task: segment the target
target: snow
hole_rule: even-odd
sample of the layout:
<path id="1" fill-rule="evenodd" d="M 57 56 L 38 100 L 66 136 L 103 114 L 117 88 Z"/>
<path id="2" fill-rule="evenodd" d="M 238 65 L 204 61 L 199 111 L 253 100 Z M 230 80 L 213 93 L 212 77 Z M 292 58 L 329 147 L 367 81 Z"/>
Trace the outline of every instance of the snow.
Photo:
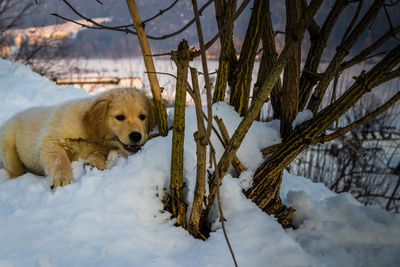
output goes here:
<path id="1" fill-rule="evenodd" d="M 293 129 L 297 126 L 304 122 L 312 119 L 313 117 L 313 113 L 309 110 L 307 109 L 298 113 L 295 119 L 292 123 L 292 129 Z"/>
<path id="2" fill-rule="evenodd" d="M 163 211 L 161 199 L 164 191 L 169 185 L 171 135 L 152 139 L 139 152 L 126 159 L 113 156 L 113 166 L 103 172 L 86 166 L 79 162 L 73 162 L 74 183 L 51 192 L 48 177 L 40 177 L 29 173 L 12 180 L 7 179 L 4 168 L 0 170 L 0 266 L 234 266 L 225 242 L 216 211 L 211 214 L 213 232 L 207 241 L 194 240 L 185 230 L 175 227 L 169 213 Z M 225 225 L 239 266 L 397 266 L 400 259 L 400 217 L 374 207 L 364 207 L 348 194 L 335 194 L 321 184 L 316 184 L 305 178 L 285 173 L 281 188 L 281 195 L 283 202 L 295 208 L 294 220 L 297 230 L 283 230 L 274 217 L 268 216 L 242 194 L 242 189 L 250 185 L 252 174 L 263 159 L 259 149 L 280 142 L 279 121 L 267 123 L 254 123 L 237 154 L 247 169 L 238 179 L 227 174 L 221 188 L 221 198 L 226 221 Z M 20 110 L 31 106 L 56 104 L 72 98 L 86 97 L 88 93 L 70 86 L 61 88 L 19 64 L 0 60 L 0 100 L 0 124 Z M 188 107 L 186 112 L 184 175 L 187 186 L 186 201 L 191 203 L 195 182 L 196 162 L 193 135 L 196 125 L 194 107 Z M 223 119 L 231 135 L 239 122 L 239 115 L 226 103 L 218 103 L 213 106 L 214 113 Z M 214 135 L 213 141 L 219 158 L 224 151 Z"/>

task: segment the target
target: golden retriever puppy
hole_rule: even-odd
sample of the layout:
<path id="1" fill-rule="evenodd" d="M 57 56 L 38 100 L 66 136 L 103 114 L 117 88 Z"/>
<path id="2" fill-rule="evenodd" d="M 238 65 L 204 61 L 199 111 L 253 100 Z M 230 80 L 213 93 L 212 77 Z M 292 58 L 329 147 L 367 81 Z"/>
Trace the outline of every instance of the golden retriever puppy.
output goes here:
<path id="1" fill-rule="evenodd" d="M 53 106 L 32 107 L 13 116 L 0 127 L 0 163 L 8 173 L 11 179 L 17 177 L 27 172 L 31 172 L 40 175 L 47 175 L 51 177 L 51 187 L 63 186 L 73 182 L 73 178 L 71 166 L 71 161 L 82 159 L 88 164 L 99 169 L 106 169 L 108 152 L 117 148 L 125 156 L 135 153 L 146 142 L 149 132 L 155 127 L 152 102 L 141 92 L 134 89 L 116 89 L 108 91 L 92 98 L 74 100 Z"/>

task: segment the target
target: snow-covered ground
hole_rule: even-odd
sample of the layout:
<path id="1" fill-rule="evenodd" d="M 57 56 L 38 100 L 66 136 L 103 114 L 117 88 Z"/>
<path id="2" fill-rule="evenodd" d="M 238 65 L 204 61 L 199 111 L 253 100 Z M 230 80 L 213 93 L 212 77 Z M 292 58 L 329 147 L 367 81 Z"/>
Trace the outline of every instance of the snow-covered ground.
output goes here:
<path id="1" fill-rule="evenodd" d="M 81 162 L 73 162 L 75 183 L 50 191 L 48 178 L 27 174 L 12 180 L 8 180 L 4 169 L 0 169 L 0 266 L 220 266 L 233 266 L 215 210 L 211 215 L 214 230 L 207 241 L 194 240 L 184 229 L 175 227 L 169 213 L 162 211 L 161 195 L 169 182 L 171 136 L 151 139 L 139 153 L 129 157 L 116 159 L 114 167 L 104 171 L 84 167 Z M 398 266 L 400 259 L 400 216 L 391 214 L 379 208 L 362 206 L 349 194 L 335 194 L 322 185 L 313 183 L 308 179 L 285 173 L 281 189 L 282 200 L 296 209 L 294 220 L 297 230 L 283 230 L 274 218 L 262 212 L 240 192 L 249 184 L 254 170 L 262 161 L 262 154 L 255 151 L 280 141 L 277 121 L 267 123 L 254 123 L 237 155 L 248 169 L 238 178 L 225 176 L 221 190 L 222 203 L 225 215 L 227 231 L 239 266 Z M 56 104 L 71 98 L 86 97 L 88 93 L 70 86 L 61 88 L 18 63 L 13 64 L 0 59 L 0 124 L 17 112 L 30 106 Z M 192 202 L 196 168 L 195 145 L 192 134 L 196 125 L 193 107 L 187 107 L 184 173 L 188 189 L 185 195 L 187 203 Z M 215 114 L 223 118 L 230 134 L 239 122 L 239 116 L 227 104 L 219 103 L 213 106 Z M 214 140 L 218 155 L 222 154 L 222 147 Z"/>

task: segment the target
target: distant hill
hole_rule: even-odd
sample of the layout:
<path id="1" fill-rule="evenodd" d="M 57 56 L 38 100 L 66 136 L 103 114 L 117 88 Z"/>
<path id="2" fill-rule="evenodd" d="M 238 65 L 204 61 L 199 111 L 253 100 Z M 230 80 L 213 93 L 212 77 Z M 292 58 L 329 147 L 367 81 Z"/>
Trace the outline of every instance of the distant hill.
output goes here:
<path id="1" fill-rule="evenodd" d="M 140 49 L 136 37 L 130 34 L 126 35 L 125 33 L 102 30 L 87 30 L 78 33 L 70 52 L 72 56 L 95 57 L 101 56 L 114 58 L 140 55 Z M 112 20 L 106 25 L 123 25 L 131 23 L 131 18 L 125 0 L 111 1 L 101 1 L 103 5 L 93 0 L 84 1 L 71 0 L 70 3 L 80 12 L 91 18 L 100 17 L 108 17 Z M 169 11 L 146 25 L 147 34 L 157 36 L 161 36 L 176 31 L 193 18 L 193 13 L 191 1 L 181 0 Z M 27 17 L 23 27 L 40 26 L 50 25 L 64 22 L 64 21 L 49 14 L 53 13 L 57 13 L 68 18 L 79 19 L 62 1 L 46 0 L 42 0 Z M 180 40 L 186 38 L 190 44 L 194 44 L 198 41 L 194 24 L 183 33 L 170 39 L 158 41 L 149 41 L 154 52 L 162 52 L 169 51 L 176 48 Z M 141 13 L 142 19 L 151 17 L 163 9 L 169 6 L 173 1 L 148 0 L 144 1 L 137 1 Z M 203 31 L 206 39 L 209 39 L 217 33 L 217 29 L 215 18 L 214 5 L 212 4 L 202 13 L 202 21 Z M 241 16 L 236 24 L 235 34 L 238 36 L 235 41 L 239 47 L 246 31 L 247 23 L 250 13 L 250 4 L 247 9 Z M 219 48 L 215 47 L 208 52 L 218 54 Z M 199 6 L 201 6 L 207 1 L 199 0 Z"/>

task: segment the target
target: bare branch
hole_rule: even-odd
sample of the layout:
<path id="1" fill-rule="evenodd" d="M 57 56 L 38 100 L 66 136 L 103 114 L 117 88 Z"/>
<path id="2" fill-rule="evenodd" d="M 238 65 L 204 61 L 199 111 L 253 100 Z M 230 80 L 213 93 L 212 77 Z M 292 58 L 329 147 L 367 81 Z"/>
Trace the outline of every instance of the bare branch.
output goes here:
<path id="1" fill-rule="evenodd" d="M 229 104 L 233 106 L 240 116 L 244 116 L 248 109 L 250 96 L 251 78 L 253 70 L 256 53 L 260 43 L 263 26 L 264 23 L 260 23 L 269 9 L 269 1 L 259 0 L 254 0 L 251 14 L 245 36 L 243 40 L 239 61 L 235 67 L 235 72 L 232 78 L 234 80 L 230 83 L 231 88 Z"/>
<path id="2" fill-rule="evenodd" d="M 360 119 L 352 123 L 345 127 L 340 129 L 333 133 L 328 135 L 323 135 L 316 138 L 312 140 L 312 144 L 329 142 L 341 136 L 354 129 L 359 127 L 361 125 L 366 123 L 372 119 L 376 117 L 391 107 L 397 102 L 400 100 L 400 92 L 398 92 L 384 104 L 376 109 L 372 112 Z"/>
<path id="3" fill-rule="evenodd" d="M 356 56 L 350 60 L 342 63 L 341 67 L 341 71 L 348 68 L 353 66 L 367 59 L 367 56 L 374 51 L 384 44 L 385 42 L 396 34 L 400 32 L 400 26 L 398 27 L 389 29 L 385 34 L 380 37 L 377 41 L 370 46 L 365 49 Z"/>
<path id="4" fill-rule="evenodd" d="M 387 209 L 385 210 L 390 210 L 391 202 L 392 204 L 393 200 L 396 200 L 395 196 L 400 186 L 400 175 L 399 177 L 395 187 L 392 192 L 392 194 L 390 196 L 385 208 Z M 396 199 L 399 200 L 399 198 Z"/>
<path id="5" fill-rule="evenodd" d="M 393 79 L 400 77 L 400 67 L 395 70 L 385 73 L 378 82 L 380 83 L 378 84 L 382 84 Z"/>
<path id="6" fill-rule="evenodd" d="M 327 68 L 321 80 L 318 84 L 313 93 L 308 105 L 308 109 L 309 109 L 315 114 L 317 113 L 323 97 L 327 89 L 329 84 L 340 66 L 341 63 L 344 58 L 349 52 L 352 47 L 364 31 L 368 26 L 374 20 L 383 4 L 384 4 L 384 0 L 378 0 L 373 2 L 373 3 L 365 14 L 361 19 L 354 29 L 349 33 L 347 38 L 343 40 L 337 48 L 337 51 Z"/>
<path id="7" fill-rule="evenodd" d="M 164 56 L 170 56 L 173 54 L 171 52 L 168 52 L 164 53 L 160 53 L 156 54 L 146 55 L 145 56 L 155 57 Z"/>
<path id="8" fill-rule="evenodd" d="M 256 82 L 253 89 L 253 95 L 255 95 L 262 84 L 264 80 L 269 74 L 274 67 L 277 60 L 278 54 L 276 50 L 275 36 L 274 31 L 272 24 L 270 7 L 267 5 L 266 15 L 263 21 L 261 39 L 263 47 L 262 46 L 263 53 L 260 64 Z M 271 102 L 274 116 L 276 119 L 280 118 L 281 110 L 281 96 L 280 98 L 282 88 L 281 79 L 278 79 L 277 83 L 274 87 L 270 95 Z"/>
<path id="9" fill-rule="evenodd" d="M 232 82 L 233 79 L 230 79 L 235 71 L 236 63 L 237 65 L 236 52 L 234 47 L 233 36 L 233 23 L 228 29 L 224 31 L 220 38 L 220 53 L 218 61 L 218 65 L 217 76 L 214 88 L 213 103 L 220 101 L 224 101 L 228 82 Z M 237 0 L 231 0 L 227 1 L 221 0 L 215 0 L 216 19 L 217 17 L 218 31 L 222 28 L 226 21 L 228 21 L 235 13 L 237 4 Z"/>
<path id="10" fill-rule="evenodd" d="M 385 14 L 387 18 L 388 22 L 390 26 L 390 28 L 393 32 L 394 27 L 392 21 L 388 12 L 387 9 L 386 5 L 383 6 L 385 13 Z M 395 38 L 395 39 L 400 41 L 400 37 L 399 39 L 395 34 L 393 34 L 393 38 Z"/>
<path id="11" fill-rule="evenodd" d="M 207 142 L 203 140 L 206 138 L 206 130 L 204 124 L 203 118 L 200 111 L 201 109 L 201 99 L 199 86 L 197 72 L 196 68 L 190 68 L 192 80 L 193 89 L 196 96 L 194 100 L 197 107 L 196 110 L 197 128 L 199 129 L 193 134 L 196 144 L 196 154 L 197 158 L 196 171 L 196 182 L 190 217 L 188 226 L 188 230 L 192 235 L 196 236 L 201 236 L 199 226 L 201 221 L 201 217 L 203 208 L 203 203 L 205 192 L 206 178 L 206 146 Z"/>
<path id="12" fill-rule="evenodd" d="M 384 104 L 376 109 L 372 112 L 360 119 L 352 123 L 345 127 L 340 129 L 333 133 L 328 135 L 322 135 L 313 139 L 310 144 L 326 143 L 342 136 L 348 132 L 353 130 L 373 119 L 381 114 L 398 102 L 400 99 L 400 92 L 398 92 Z M 277 150 L 283 145 L 281 144 L 276 144 L 261 150 L 263 156 L 264 156 Z M 400 75 L 400 70 L 399 73 Z"/>
<path id="13" fill-rule="evenodd" d="M 200 20 L 199 13 L 197 5 L 197 0 L 192 0 L 193 11 L 194 13 L 196 24 L 197 33 L 200 47 L 201 55 L 202 66 L 204 74 L 205 85 L 206 89 L 207 101 L 207 117 L 208 115 L 207 122 L 207 132 L 206 130 L 207 135 L 207 139 L 211 136 L 212 122 L 212 104 L 211 85 L 210 78 L 208 73 L 208 69 L 206 56 L 205 52 L 206 50 L 204 46 L 204 39 L 202 31 L 202 28 Z"/>
<path id="14" fill-rule="evenodd" d="M 215 120 L 217 124 L 221 134 L 223 138 L 224 144 L 223 142 L 223 147 L 226 148 L 226 146 L 229 142 L 230 139 L 229 134 L 224 123 L 222 119 L 217 116 L 214 116 L 214 120 Z M 232 162 L 232 166 L 233 166 L 238 175 L 240 175 L 245 169 L 243 165 L 240 161 L 236 155 L 235 155 Z"/>
<path id="15" fill-rule="evenodd" d="M 289 136 L 292 131 L 292 121 L 297 117 L 299 102 L 300 69 L 301 61 L 301 42 L 299 42 L 294 50 L 291 58 L 288 62 L 284 70 L 283 76 L 282 95 L 287 97 L 281 97 L 281 118 L 280 131 L 282 139 L 285 140 Z M 286 16 L 285 41 L 286 43 L 290 38 L 293 33 L 293 29 L 300 19 L 302 10 L 300 0 L 286 0 Z"/>
<path id="16" fill-rule="evenodd" d="M 313 19 L 309 26 L 308 25 L 307 31 L 309 32 L 310 36 L 319 36 L 321 34 L 321 30 L 319 26 L 315 20 Z M 302 12 L 308 7 L 307 1 L 305 0 L 301 0 Z M 311 39 L 314 38 L 314 37 L 311 37 Z"/>
<path id="17" fill-rule="evenodd" d="M 308 8 L 304 12 L 302 18 L 293 30 L 292 39 L 286 43 L 278 59 L 274 69 L 272 69 L 270 74 L 259 89 L 257 93 L 253 98 L 254 98 L 248 111 L 233 134 L 227 147 L 218 165 L 218 167 L 221 178 L 225 176 L 227 170 L 232 160 L 233 156 L 239 148 L 242 141 L 251 125 L 258 115 L 265 101 L 268 97 L 274 86 L 279 78 L 282 71 L 286 65 L 294 50 L 298 42 L 303 39 L 304 32 L 322 3 L 322 0 L 312 0 Z M 208 212 L 211 207 L 215 197 L 217 183 L 214 182 L 210 188 L 210 192 L 208 197 L 207 210 Z"/>
<path id="18" fill-rule="evenodd" d="M 360 0 L 358 3 L 357 9 L 352 19 L 352 20 L 347 28 L 345 33 L 342 39 L 341 44 L 348 36 L 348 35 L 352 29 L 361 11 L 362 6 L 363 4 L 363 0 Z"/>
<path id="19" fill-rule="evenodd" d="M 314 75 L 317 71 L 328 39 L 335 24 L 343 10 L 348 3 L 346 0 L 340 0 L 335 2 L 325 21 L 324 22 L 319 35 L 311 35 L 311 45 L 307 55 L 307 58 L 300 79 L 299 110 L 303 110 L 307 103 L 313 87 L 320 79 L 315 79 L 315 75 Z"/>
<path id="20" fill-rule="evenodd" d="M 377 83 L 385 72 L 394 68 L 400 61 L 400 44 L 386 55 L 377 65 L 367 72 L 362 72 L 353 85 L 332 104 L 328 106 L 316 114 L 313 119 L 307 121 L 297 126 L 287 140 L 262 164 L 258 168 L 253 180 L 253 186 L 246 191 L 246 195 L 262 209 L 266 209 L 270 203 L 265 197 L 270 195 L 271 189 L 270 185 L 276 188 L 276 184 L 271 184 L 287 165 L 296 158 L 298 154 L 302 151 L 331 124 L 339 117 L 341 116 L 361 98 L 365 94 L 371 90 Z M 231 140 L 233 140 L 234 134 Z"/>
<path id="21" fill-rule="evenodd" d="M 171 5 L 164 9 L 158 11 L 160 12 L 155 15 L 147 19 L 142 21 L 143 25 L 148 22 L 155 19 L 156 18 L 162 15 L 173 7 L 179 0 L 175 0 Z"/>
<path id="22" fill-rule="evenodd" d="M 109 26 L 98 23 L 92 19 L 85 16 L 78 11 L 66 0 L 62 0 L 73 12 L 81 18 L 84 19 L 89 22 L 96 26 L 97 26 L 97 28 L 92 26 L 82 24 L 75 21 L 71 19 L 68 19 L 64 17 L 54 13 L 50 14 L 63 19 L 72 22 L 81 26 L 93 29 L 104 29 L 118 31 L 126 33 L 137 34 L 136 32 L 129 29 L 128 30 L 128 26 L 122 27 L 124 28 L 120 27 Z"/>
<path id="23" fill-rule="evenodd" d="M 108 29 L 108 28 L 101 26 L 93 26 L 86 24 L 81 23 L 72 19 L 67 18 L 60 15 L 56 13 L 51 13 L 50 15 L 57 17 L 66 21 L 68 21 L 83 27 L 85 28 L 92 29 L 100 29 L 98 30 L 104 29 Z M 129 29 L 127 33 L 131 31 Z M 134 34 L 136 34 L 135 32 Z"/>
<path id="24" fill-rule="evenodd" d="M 191 20 L 181 28 L 178 30 L 172 33 L 161 36 L 148 36 L 149 39 L 157 40 L 161 40 L 170 38 L 179 34 L 183 32 L 188 28 L 195 22 L 195 18 L 194 18 Z M 198 10 L 200 14 L 215 0 L 209 0 Z"/>
<path id="25" fill-rule="evenodd" d="M 186 85 L 188 74 L 189 59 L 191 60 L 189 47 L 186 40 L 182 40 L 178 46 L 178 50 L 173 52 L 172 56 L 183 71 L 177 73 L 176 90 L 174 109 L 172 140 L 170 177 L 170 210 L 173 216 L 177 218 L 177 224 L 186 229 L 186 208 L 187 206 L 184 201 L 183 194 L 183 189 L 184 185 L 183 180 L 183 163 L 184 149 L 185 127 L 185 114 L 186 92 Z"/>
<path id="26" fill-rule="evenodd" d="M 214 43 L 222 34 L 224 31 L 228 29 L 231 25 L 240 15 L 244 10 L 247 5 L 250 1 L 251 0 L 244 0 L 240 6 L 239 7 L 235 14 L 220 30 L 211 40 L 204 45 L 205 46 L 205 50 L 209 49 Z M 195 52 L 193 55 L 195 57 L 199 56 L 201 53 L 201 48 L 200 50 Z"/>
<path id="27" fill-rule="evenodd" d="M 133 27 L 133 24 L 122 25 L 118 26 L 108 26 L 103 24 L 97 23 L 92 19 L 85 16 L 79 12 L 66 0 L 62 0 L 75 14 L 91 23 L 98 28 L 84 24 L 80 24 L 75 21 L 53 13 L 52 15 L 56 16 L 62 19 L 72 22 L 81 26 L 93 29 L 104 29 L 122 32 L 126 33 L 137 34 L 135 31 L 129 29 L 129 27 Z M 158 40 L 162 40 L 170 38 L 177 35 L 181 33 L 191 26 L 195 21 L 194 17 L 189 23 L 185 24 L 182 28 L 172 33 L 161 36 L 156 36 L 146 35 L 147 39 Z M 199 10 L 200 13 L 214 1 L 212 0 L 208 0 Z"/>
<path id="28" fill-rule="evenodd" d="M 176 79 L 177 79 L 177 76 L 170 73 L 164 72 L 151 72 L 145 71 L 145 73 L 150 74 L 156 74 L 167 75 L 172 77 Z"/>

